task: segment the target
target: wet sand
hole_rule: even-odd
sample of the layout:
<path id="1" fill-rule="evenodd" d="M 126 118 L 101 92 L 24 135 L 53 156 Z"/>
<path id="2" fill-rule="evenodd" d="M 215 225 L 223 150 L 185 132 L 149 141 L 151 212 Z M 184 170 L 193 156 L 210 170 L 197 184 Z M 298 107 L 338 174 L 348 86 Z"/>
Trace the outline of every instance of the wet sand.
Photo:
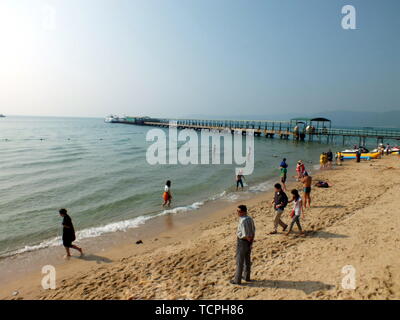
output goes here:
<path id="1" fill-rule="evenodd" d="M 307 237 L 300 237 L 295 226 L 295 232 L 287 238 L 283 233 L 268 235 L 272 229 L 274 212 L 270 204 L 272 193 L 263 193 L 245 201 L 255 222 L 257 230 L 252 256 L 253 260 L 252 277 L 255 281 L 240 286 L 228 284 L 235 271 L 235 254 L 237 218 L 234 214 L 237 202 L 203 215 L 187 223 L 182 223 L 157 235 L 148 234 L 141 245 L 133 244 L 136 238 L 100 252 L 92 251 L 83 259 L 74 258 L 57 266 L 57 288 L 53 290 L 43 290 L 40 285 L 42 276 L 39 270 L 9 281 L 0 287 L 0 298 L 11 299 L 400 299 L 400 210 L 397 202 L 400 186 L 398 182 L 400 158 L 393 155 L 378 160 L 364 161 L 360 163 L 347 162 L 341 167 L 316 173 L 314 180 L 325 180 L 332 184 L 332 188 L 324 189 L 312 188 L 313 207 L 305 212 L 306 218 L 301 222 L 307 233 Z M 355 271 L 356 290 L 342 288 L 343 267 L 351 264 Z M 287 208 L 283 220 L 289 222 L 289 211 Z M 290 187 L 301 189 L 300 183 L 291 183 Z M 13 297 L 12 292 L 17 290 L 18 294 Z"/>

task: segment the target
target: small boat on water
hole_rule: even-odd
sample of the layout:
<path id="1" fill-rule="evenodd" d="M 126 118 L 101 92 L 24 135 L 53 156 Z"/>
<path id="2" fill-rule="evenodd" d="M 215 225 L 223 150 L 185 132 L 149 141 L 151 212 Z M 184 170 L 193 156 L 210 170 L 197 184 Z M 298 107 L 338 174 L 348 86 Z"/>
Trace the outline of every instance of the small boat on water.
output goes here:
<path id="1" fill-rule="evenodd" d="M 389 147 L 389 154 L 400 154 L 400 146 L 396 146 L 394 147 Z M 374 152 L 382 152 L 386 154 L 387 152 L 387 148 L 381 144 L 379 147 L 371 151 Z"/>
<path id="2" fill-rule="evenodd" d="M 111 115 L 107 117 L 106 117 L 104 121 L 107 123 L 114 123 L 124 120 L 124 118 L 121 118 L 115 115 Z"/>
<path id="3" fill-rule="evenodd" d="M 2 114 L 0 114 L 0 118 L 5 118 L 6 116 Z"/>
<path id="4" fill-rule="evenodd" d="M 341 153 L 346 154 L 351 153 L 355 153 L 359 151 L 361 151 L 361 153 L 368 153 L 370 152 L 367 148 L 363 147 L 356 148 L 356 147 L 353 149 L 347 149 L 343 151 L 341 151 Z"/>

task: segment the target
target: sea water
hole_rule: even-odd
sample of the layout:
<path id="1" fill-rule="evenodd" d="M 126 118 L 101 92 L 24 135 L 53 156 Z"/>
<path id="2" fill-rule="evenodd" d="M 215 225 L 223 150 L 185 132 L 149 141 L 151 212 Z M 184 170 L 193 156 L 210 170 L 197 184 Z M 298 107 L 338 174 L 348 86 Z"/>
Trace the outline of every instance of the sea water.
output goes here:
<path id="1" fill-rule="evenodd" d="M 221 199 L 236 201 L 244 193 L 236 192 L 234 165 L 215 164 L 205 165 L 150 165 L 146 160 L 146 152 L 151 143 L 146 141 L 146 133 L 153 127 L 106 123 L 101 119 L 85 118 L 19 117 L 0 118 L 0 257 L 61 244 L 61 220 L 58 214 L 59 208 L 67 208 L 73 220 L 78 239 L 97 237 L 103 234 L 137 228 L 153 217 L 168 213 L 179 214 L 197 210 L 207 202 Z M 279 165 L 283 157 L 287 158 L 289 175 L 295 175 L 295 163 L 301 158 L 311 172 L 318 165 L 319 154 L 331 148 L 333 152 L 341 150 L 343 146 L 312 142 L 298 142 L 276 138 L 255 137 L 254 152 L 255 161 L 253 174 L 246 177 L 246 195 L 272 189 L 273 183 L 279 181 Z M 172 180 L 173 203 L 170 209 L 161 208 L 165 180 Z"/>

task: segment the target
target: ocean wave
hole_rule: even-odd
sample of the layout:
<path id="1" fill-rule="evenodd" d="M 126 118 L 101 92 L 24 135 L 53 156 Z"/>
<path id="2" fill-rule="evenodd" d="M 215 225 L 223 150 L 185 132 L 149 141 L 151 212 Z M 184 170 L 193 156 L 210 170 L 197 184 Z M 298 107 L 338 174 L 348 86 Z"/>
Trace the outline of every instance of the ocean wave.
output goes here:
<path id="1" fill-rule="evenodd" d="M 175 214 L 182 213 L 199 209 L 205 203 L 201 201 L 187 206 L 183 206 L 165 210 L 155 215 L 141 216 L 131 219 L 107 224 L 103 226 L 88 228 L 76 232 L 76 241 L 97 237 L 105 234 L 117 232 L 125 232 L 130 229 L 136 228 L 142 225 L 147 221 L 154 218 L 168 214 Z M 54 238 L 46 240 L 36 245 L 28 245 L 16 250 L 0 255 L 3 258 L 12 256 L 18 254 L 34 251 L 51 247 L 62 246 L 62 238 L 59 236 Z"/>
<path id="2" fill-rule="evenodd" d="M 270 181 L 266 181 L 255 185 L 248 188 L 250 189 L 247 189 L 251 192 L 263 192 L 271 190 L 273 187 L 273 182 L 272 180 Z"/>
<path id="3" fill-rule="evenodd" d="M 89 228 L 81 230 L 76 232 L 76 239 L 77 241 L 100 236 L 104 234 L 109 233 L 120 231 L 126 231 L 129 229 L 135 228 L 143 224 L 148 220 L 155 216 L 140 216 L 133 219 L 116 222 L 112 223 L 102 226 Z M 18 254 L 34 251 L 41 249 L 58 246 L 62 246 L 62 238 L 59 236 L 54 238 L 46 240 L 36 245 L 27 246 L 5 254 L 0 256 L 3 257 L 12 256 Z"/>
<path id="4" fill-rule="evenodd" d="M 187 206 L 178 207 L 171 209 L 169 209 L 165 210 L 158 215 L 159 216 L 169 214 L 173 214 L 197 210 L 202 206 L 204 205 L 204 202 L 196 202 L 192 204 Z"/>
<path id="5" fill-rule="evenodd" d="M 271 181 L 265 181 L 249 187 L 248 191 L 243 192 L 228 192 L 225 190 L 208 198 L 207 200 L 202 201 L 198 201 L 186 206 L 181 206 L 161 211 L 162 212 L 156 211 L 131 219 L 111 223 L 101 226 L 84 229 L 76 232 L 76 239 L 77 241 L 100 236 L 104 234 L 119 232 L 125 232 L 130 229 L 136 228 L 144 224 L 151 219 L 169 214 L 180 214 L 200 209 L 207 202 L 219 200 L 227 200 L 231 202 L 234 202 L 240 199 L 242 195 L 252 193 L 263 192 L 272 188 L 272 184 Z M 51 247 L 62 246 L 62 241 L 60 236 L 43 241 L 41 243 L 34 245 L 28 245 L 14 251 L 0 255 L 0 257 L 6 257 Z"/>

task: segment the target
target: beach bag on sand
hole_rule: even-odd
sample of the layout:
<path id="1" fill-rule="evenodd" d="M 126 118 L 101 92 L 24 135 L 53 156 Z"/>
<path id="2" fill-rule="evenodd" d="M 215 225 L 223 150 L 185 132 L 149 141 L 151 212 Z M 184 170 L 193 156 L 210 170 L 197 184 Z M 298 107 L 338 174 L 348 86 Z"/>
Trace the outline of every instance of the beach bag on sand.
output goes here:
<path id="1" fill-rule="evenodd" d="M 315 185 L 316 187 L 325 188 L 329 188 L 329 184 L 326 182 L 322 181 L 318 181 Z"/>

